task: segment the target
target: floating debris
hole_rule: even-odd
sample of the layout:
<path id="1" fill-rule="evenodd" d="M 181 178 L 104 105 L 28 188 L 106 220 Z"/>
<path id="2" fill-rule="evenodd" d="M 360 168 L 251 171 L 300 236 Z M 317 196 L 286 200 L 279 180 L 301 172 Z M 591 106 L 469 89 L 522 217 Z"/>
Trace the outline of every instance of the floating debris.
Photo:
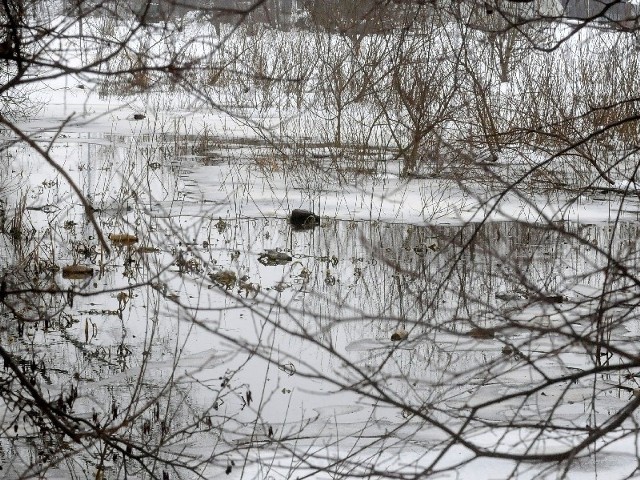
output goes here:
<path id="1" fill-rule="evenodd" d="M 559 294 L 543 293 L 538 294 L 530 296 L 530 300 L 536 301 L 540 301 L 546 303 L 562 303 L 566 301 L 566 299 L 563 295 Z"/>
<path id="2" fill-rule="evenodd" d="M 119 310 L 123 310 L 130 298 L 130 295 L 123 291 L 122 291 L 118 293 L 116 297 L 118 301 L 119 305 Z"/>
<path id="3" fill-rule="evenodd" d="M 522 300 L 525 298 L 523 295 L 516 293 L 509 293 L 505 292 L 503 293 L 496 293 L 495 296 L 496 299 L 504 301 L 515 301 Z"/>
<path id="4" fill-rule="evenodd" d="M 278 282 L 277 284 L 273 286 L 273 289 L 276 291 L 281 293 L 291 286 L 289 283 L 285 282 Z"/>
<path id="5" fill-rule="evenodd" d="M 45 213 L 53 213 L 60 210 L 60 207 L 56 205 L 52 205 L 48 204 L 47 205 L 39 206 L 29 206 L 25 207 L 26 210 L 39 211 L 41 211 Z"/>
<path id="6" fill-rule="evenodd" d="M 292 256 L 284 252 L 276 250 L 267 250 L 259 255 L 258 261 L 262 264 L 266 266 L 284 265 L 293 260 Z"/>
<path id="7" fill-rule="evenodd" d="M 495 338 L 495 329 L 491 328 L 476 327 L 476 328 L 471 329 L 468 333 L 469 336 L 476 339 L 491 339 Z"/>
<path id="8" fill-rule="evenodd" d="M 130 245 L 138 242 L 138 238 L 136 235 L 128 234 L 117 234 L 113 233 L 108 235 L 108 237 L 112 243 L 122 245 Z"/>
<path id="9" fill-rule="evenodd" d="M 160 249 L 155 247 L 147 246 L 140 246 L 137 251 L 141 254 L 160 253 Z"/>
<path id="10" fill-rule="evenodd" d="M 299 209 L 294 209 L 291 213 L 289 219 L 290 224 L 297 230 L 308 230 L 320 225 L 320 217 L 312 212 L 307 210 Z"/>
<path id="11" fill-rule="evenodd" d="M 407 331 L 401 328 L 394 331 L 394 332 L 391 336 L 391 341 L 401 341 L 407 339 L 409 335 Z"/>
<path id="12" fill-rule="evenodd" d="M 213 282 L 227 289 L 227 290 L 234 287 L 237 281 L 237 276 L 235 272 L 228 270 L 224 270 L 222 271 L 213 273 L 209 275 Z"/>
<path id="13" fill-rule="evenodd" d="M 75 264 L 62 267 L 62 274 L 63 278 L 68 279 L 82 279 L 90 277 L 93 275 L 93 269 L 87 266 Z"/>
<path id="14" fill-rule="evenodd" d="M 296 373 L 296 369 L 295 365 L 291 362 L 289 362 L 285 364 L 281 364 L 277 367 L 282 371 L 285 372 L 287 375 L 292 376 Z"/>
<path id="15" fill-rule="evenodd" d="M 218 231 L 219 234 L 221 234 L 228 228 L 229 224 L 225 221 L 223 219 L 219 218 L 218 223 L 217 221 L 214 225 Z"/>
<path id="16" fill-rule="evenodd" d="M 183 252 L 179 250 L 175 263 L 180 273 L 185 273 L 202 272 L 201 263 L 197 258 L 186 258 Z"/>
<path id="17" fill-rule="evenodd" d="M 241 294 L 244 292 L 247 298 L 250 294 L 254 298 L 257 296 L 261 289 L 260 285 L 256 283 L 251 283 L 246 281 L 240 280 L 238 287 L 238 293 Z"/>
<path id="18" fill-rule="evenodd" d="M 431 252 L 435 252 L 439 250 L 438 244 L 434 242 L 427 242 L 429 243 L 425 243 L 417 245 L 413 247 L 413 251 L 419 256 L 424 256 L 428 253 Z"/>
<path id="19" fill-rule="evenodd" d="M 512 345 L 504 345 L 501 351 L 502 354 L 506 357 L 513 357 L 513 359 L 518 360 L 522 358 L 523 358 L 523 353 L 514 346 Z"/>

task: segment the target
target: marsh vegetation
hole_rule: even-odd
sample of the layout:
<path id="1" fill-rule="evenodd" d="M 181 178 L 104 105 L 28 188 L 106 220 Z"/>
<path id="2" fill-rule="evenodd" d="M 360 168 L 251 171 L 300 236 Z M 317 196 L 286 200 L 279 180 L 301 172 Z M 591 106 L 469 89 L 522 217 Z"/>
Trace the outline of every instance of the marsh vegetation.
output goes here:
<path id="1" fill-rule="evenodd" d="M 630 478 L 637 474 L 640 357 L 638 195 L 638 71 L 635 8 L 622 3 L 614 15 L 567 19 L 565 6 L 552 2 L 308 2 L 280 1 L 209 3 L 9 0 L 0 7 L 0 353 L 0 469 L 6 478 L 316 478 L 573 478 L 606 472 L 607 478 Z"/>

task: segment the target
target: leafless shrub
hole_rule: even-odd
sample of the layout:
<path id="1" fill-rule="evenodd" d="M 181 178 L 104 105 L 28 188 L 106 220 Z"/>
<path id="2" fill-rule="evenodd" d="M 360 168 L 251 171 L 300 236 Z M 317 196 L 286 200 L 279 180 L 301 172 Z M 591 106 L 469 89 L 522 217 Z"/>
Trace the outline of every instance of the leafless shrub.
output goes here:
<path id="1" fill-rule="evenodd" d="M 490 458 L 511 462 L 512 474 L 565 474 L 573 465 L 619 441 L 638 439 L 634 413 L 640 404 L 637 381 L 638 232 L 636 222 L 621 221 L 636 194 L 634 184 L 618 185 L 637 176 L 637 62 L 625 54 L 631 43 L 610 30 L 570 43 L 591 20 L 556 30 L 549 23 L 558 12 L 528 4 L 474 3 L 435 5 L 418 2 L 334 2 L 313 4 L 307 14 L 323 27 L 320 31 L 294 31 L 263 2 L 220 9 L 189 4 L 71 2 L 59 10 L 43 2 L 7 2 L 1 8 L 0 59 L 3 63 L 0 122 L 10 135 L 0 148 L 9 152 L 21 144 L 57 176 L 50 185 L 63 192 L 43 207 L 3 188 L 0 242 L 4 254 L 0 282 L 1 431 L 11 447 L 6 465 L 12 477 L 213 478 L 224 473 L 245 476 L 328 474 L 336 478 L 379 477 L 415 478 L 447 474 Z M 51 82 L 69 76 L 97 86 L 102 98 L 119 98 L 149 106 L 148 116 L 124 119 L 143 130 L 118 148 L 86 142 L 87 159 L 98 156 L 105 165 L 74 164 L 57 151 L 69 127 L 81 130 L 80 114 L 71 113 L 54 128 L 34 131 L 15 120 L 27 104 L 19 95 L 38 75 Z M 327 192 L 367 184 L 356 196 L 360 205 L 397 193 L 386 188 L 386 167 L 398 163 L 405 179 L 440 177 L 400 204 L 428 225 L 368 221 L 322 218 L 318 228 L 294 232 L 285 217 L 246 218 L 242 209 L 279 180 L 290 189 L 278 208 L 286 210 L 294 200 L 315 208 Z M 235 188 L 210 211 L 184 180 L 184 170 L 209 163 L 228 165 L 227 177 L 210 180 L 222 191 L 229 181 Z M 564 211 L 592 200 L 584 192 L 621 195 L 607 226 L 562 222 Z M 252 138 L 229 139 L 222 127 L 188 126 L 185 118 L 204 109 L 252 132 Z M 173 99 L 183 107 L 176 121 L 149 117 Z M 294 403 L 302 391 L 322 390 L 311 413 Z M 186 354 L 188 341 L 210 342 L 195 355 Z M 84 263 L 80 278 L 57 271 Z M 536 222 L 489 222 L 515 218 L 522 211 Z M 439 215 L 459 219 L 461 225 L 436 225 Z M 264 179 L 263 192 L 252 191 L 256 177 Z M 341 423 L 343 413 L 357 420 Z"/>

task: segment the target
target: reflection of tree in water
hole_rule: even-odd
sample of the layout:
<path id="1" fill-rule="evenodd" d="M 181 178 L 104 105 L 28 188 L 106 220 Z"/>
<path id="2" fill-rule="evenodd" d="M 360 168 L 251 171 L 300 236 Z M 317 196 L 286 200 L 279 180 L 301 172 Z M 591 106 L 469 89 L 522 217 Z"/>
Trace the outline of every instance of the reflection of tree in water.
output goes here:
<path id="1" fill-rule="evenodd" d="M 321 292 L 337 291 L 338 296 L 347 294 L 354 303 L 344 303 L 374 314 L 394 317 L 426 314 L 428 309 L 438 312 L 442 303 L 446 312 L 455 308 L 483 318 L 492 313 L 486 308 L 498 306 L 502 298 L 515 297 L 536 299 L 561 293 L 575 282 L 597 283 L 602 280 L 594 263 L 599 257 L 588 242 L 607 244 L 608 226 L 576 226 L 569 224 L 557 224 L 557 229 L 544 228 L 529 224 L 501 222 L 481 225 L 417 227 L 400 224 L 335 222 L 321 230 L 320 248 L 316 248 L 316 256 L 336 258 L 337 264 L 326 263 L 330 272 L 336 272 L 340 281 L 339 287 L 317 284 Z M 630 224 L 620 224 L 612 246 L 617 252 L 628 244 L 622 235 L 634 226 Z M 322 278 L 322 267 L 318 266 L 314 278 Z M 374 301 L 378 310 L 370 310 Z"/>
<path id="2" fill-rule="evenodd" d="M 333 302 L 335 285 L 318 285 L 327 298 L 318 310 L 337 320 L 333 337 L 343 338 L 355 364 L 372 373 L 387 396 L 411 405 L 408 415 L 420 417 L 425 423 L 463 421 L 462 437 L 471 439 L 488 427 L 521 431 L 534 450 L 551 438 L 563 438 L 567 435 L 587 441 L 604 414 L 624 406 L 624 398 L 636 387 L 631 375 L 621 385 L 604 372 L 620 363 L 634 367 L 637 350 L 629 335 L 637 323 L 629 314 L 635 305 L 629 286 L 632 279 L 607 267 L 607 250 L 612 256 L 636 254 L 636 224 L 590 225 L 556 224 L 554 229 L 524 224 L 500 223 L 459 227 L 409 227 L 402 225 L 368 224 L 352 230 L 346 221 L 339 228 L 322 233 L 336 236 L 325 242 L 333 246 L 340 263 L 334 267 L 340 274 L 339 288 L 353 290 L 340 298 L 355 311 L 365 311 L 372 320 L 341 322 L 339 308 Z M 350 257 L 355 252 L 370 259 L 380 252 L 388 253 L 358 272 L 359 282 L 346 282 L 355 272 Z M 409 338 L 390 356 L 390 334 L 401 322 L 409 331 Z M 589 400 L 584 410 L 559 405 L 580 405 Z M 615 294 L 598 297 L 599 290 Z M 604 374 L 589 375 L 590 368 Z M 407 246 L 421 245 L 417 252 Z M 552 433 L 544 434 L 550 424 Z"/>
<path id="3" fill-rule="evenodd" d="M 162 251 L 151 255 L 126 247 L 114 249 L 117 256 L 100 279 L 101 285 L 142 283 L 146 285 L 92 298 L 92 286 L 73 297 L 72 316 L 55 316 L 70 307 L 67 293 L 30 297 L 36 309 L 50 302 L 48 333 L 32 322 L 23 333 L 6 330 L 14 338 L 15 359 L 30 369 L 56 411 L 66 421 L 87 427 L 83 434 L 92 442 L 83 455 L 101 452 L 94 465 L 112 472 L 125 467 L 112 457 L 121 449 L 171 460 L 171 448 L 188 438 L 220 438 L 212 450 L 252 458 L 252 438 L 278 438 L 277 445 L 295 450 L 296 442 L 323 429 L 312 408 L 302 409 L 298 403 L 332 403 L 334 398 L 326 389 L 337 388 L 353 392 L 348 401 L 359 404 L 358 420 L 391 429 L 395 442 L 444 447 L 461 428 L 460 442 L 471 441 L 488 428 L 539 435 L 538 442 L 549 440 L 546 424 L 560 437 L 588 435 L 607 409 L 624 408 L 622 400 L 636 388 L 632 369 L 617 364 L 635 358 L 624 350 L 637 351 L 623 338 L 634 325 L 633 307 L 632 271 L 607 266 L 605 251 L 633 266 L 637 249 L 635 224 L 597 225 L 495 223 L 423 227 L 389 223 L 324 220 L 322 228 L 294 233 L 285 219 L 222 219 L 211 216 L 194 226 L 188 219 L 182 237 L 162 237 Z M 176 383 L 168 357 L 178 351 L 174 331 L 165 329 L 170 317 L 182 317 L 210 329 L 216 353 L 193 360 L 207 375 Z M 291 254 L 291 263 L 262 265 L 259 254 L 274 247 Z M 231 288 L 217 289 L 207 274 L 233 270 L 240 282 Z M 54 462 L 66 446 L 52 433 L 46 447 L 52 452 L 40 458 Z M 155 245 L 156 235 L 144 232 L 166 227 L 154 219 L 137 233 Z M 340 428 L 326 430 L 311 446 L 340 439 Z M 586 374 L 590 368 L 606 370 L 614 365 L 628 377 Z M 132 340 L 127 331 L 142 321 L 144 340 Z M 401 328 L 408 332 L 408 339 L 393 343 L 390 335 Z M 28 298 L 13 291 L 5 306 Z M 240 280 L 258 287 L 251 295 L 241 289 Z M 428 428 L 441 432 L 426 439 L 416 432 Z M 42 420 L 27 417 L 28 428 L 42 428 Z M 34 410 L 33 399 L 25 398 L 22 412 Z M 29 452 L 45 452 L 44 444 L 35 442 Z M 274 382 L 262 385 L 256 380 L 262 373 Z M 75 258 L 72 243 L 63 254 Z M 182 309 L 172 305 L 174 300 L 185 301 Z M 129 214 L 145 218 L 135 207 Z M 125 268 L 134 260 L 141 268 Z M 574 412 L 588 398 L 590 405 Z M 604 284 L 607 295 L 597 297 Z"/>

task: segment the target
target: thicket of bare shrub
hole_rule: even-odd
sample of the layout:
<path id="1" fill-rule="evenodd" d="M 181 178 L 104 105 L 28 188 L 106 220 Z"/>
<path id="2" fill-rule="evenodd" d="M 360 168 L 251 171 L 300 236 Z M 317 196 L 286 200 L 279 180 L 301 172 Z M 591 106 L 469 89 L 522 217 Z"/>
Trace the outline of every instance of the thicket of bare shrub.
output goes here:
<path id="1" fill-rule="evenodd" d="M 27 149 L 59 177 L 27 193 L 11 187 L 11 171 L 3 169 L 0 225 L 2 326 L 0 392 L 4 405 L 2 426 L 11 476 L 48 476 L 173 478 L 239 472 L 323 472 L 335 477 L 370 476 L 422 477 L 452 470 L 482 457 L 514 461 L 514 477 L 533 461 L 543 461 L 554 474 L 583 455 L 636 435 L 638 347 L 619 333 L 633 331 L 637 304 L 637 233 L 635 225 L 615 222 L 605 228 L 557 223 L 534 199 L 541 189 L 564 193 L 611 184 L 636 175 L 638 63 L 631 51 L 635 33 L 576 26 L 553 17 L 558 11 L 473 3 L 434 5 L 418 2 L 330 2 L 319 5 L 287 26 L 269 24 L 266 3 L 209 8 L 186 4 L 165 11 L 152 2 L 129 5 L 83 1 L 60 4 L 14 0 L 0 5 L 0 90 L 3 158 L 26 157 Z M 28 96 L 30 84 L 62 77 L 77 88 L 97 89 L 103 99 L 126 97 L 153 108 L 216 109 L 251 127 L 257 138 L 248 139 L 260 174 L 283 173 L 311 200 L 321 195 L 312 188 L 338 178 L 350 184 L 397 163 L 400 176 L 455 179 L 462 200 L 476 201 L 488 217 L 508 195 L 520 209 L 533 211 L 540 224 L 469 222 L 461 227 L 391 225 L 326 222 L 323 244 L 308 242 L 310 264 L 295 261 L 279 283 L 263 288 L 250 277 L 257 261 L 239 251 L 280 230 L 256 219 L 200 218 L 195 225 L 166 213 L 150 195 L 153 182 L 162 186 L 171 205 L 181 197 L 172 175 L 159 173 L 164 163 L 185 152 L 204 157 L 227 139 L 205 128 L 184 141 L 185 125 L 165 119 L 156 132 L 106 155 L 99 187 L 82 191 L 54 155 L 65 126 L 85 114 L 70 113 L 47 138 L 20 128 L 19 116 L 33 114 Z M 338 416 L 291 419 L 286 403 L 295 387 L 311 390 L 320 383 L 328 391 L 347 392 L 372 411 L 354 427 L 341 425 L 321 436 Z M 221 341 L 205 358 L 182 357 L 183 338 L 163 329 L 162 314 Z M 286 289 L 319 294 L 314 300 L 282 302 Z M 243 320 L 252 327 L 253 337 L 237 337 L 228 326 Z M 133 342 L 125 335 L 135 319 L 143 322 L 143 339 Z M 250 368 L 265 369 L 264 385 L 250 384 L 245 375 Z M 412 445 L 419 445 L 420 471 L 402 457 Z M 440 459 L 460 446 L 469 456 L 445 465 Z M 365 328 L 385 340 L 370 345 L 359 338 Z M 421 200 L 448 208 L 444 191 Z M 37 211 L 48 215 L 45 229 L 32 226 Z M 578 400 L 585 408 L 568 419 L 565 411 Z M 147 243 L 133 247 L 128 228 Z M 77 269 L 57 272 L 62 257 Z M 198 377 L 214 364 L 217 378 Z M 93 278 L 76 268 L 91 263 Z M 236 308 L 245 308 L 250 318 L 236 318 Z"/>

